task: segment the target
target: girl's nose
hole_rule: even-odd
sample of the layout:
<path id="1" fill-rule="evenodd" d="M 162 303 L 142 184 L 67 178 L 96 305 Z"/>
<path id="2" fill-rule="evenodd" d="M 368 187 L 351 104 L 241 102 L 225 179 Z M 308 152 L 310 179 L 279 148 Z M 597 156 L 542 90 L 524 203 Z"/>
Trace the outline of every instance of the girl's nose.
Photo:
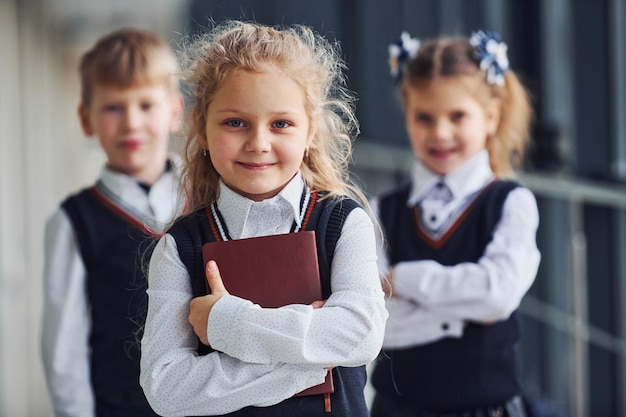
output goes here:
<path id="1" fill-rule="evenodd" d="M 265 131 L 261 129 L 253 129 L 250 134 L 246 143 L 246 150 L 260 153 L 269 151 L 271 148 L 271 142 L 269 134 Z"/>
<path id="2" fill-rule="evenodd" d="M 449 139 L 452 131 L 451 126 L 449 122 L 445 120 L 439 120 L 434 123 L 432 133 L 434 138 L 438 140 L 444 140 Z"/>

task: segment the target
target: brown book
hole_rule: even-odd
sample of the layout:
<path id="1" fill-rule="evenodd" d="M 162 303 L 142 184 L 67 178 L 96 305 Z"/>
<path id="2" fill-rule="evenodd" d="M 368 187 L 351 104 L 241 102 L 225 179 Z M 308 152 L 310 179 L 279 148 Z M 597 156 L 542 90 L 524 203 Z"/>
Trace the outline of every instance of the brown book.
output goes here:
<path id="1" fill-rule="evenodd" d="M 315 231 L 302 231 L 300 232 L 205 243 L 202 248 L 204 265 L 211 259 L 217 263 L 224 285 L 230 294 L 249 300 L 266 308 L 275 308 L 291 304 L 309 304 L 323 298 L 319 271 Z M 295 395 L 300 396 L 333 393 L 334 389 L 331 370 L 323 383 Z"/>

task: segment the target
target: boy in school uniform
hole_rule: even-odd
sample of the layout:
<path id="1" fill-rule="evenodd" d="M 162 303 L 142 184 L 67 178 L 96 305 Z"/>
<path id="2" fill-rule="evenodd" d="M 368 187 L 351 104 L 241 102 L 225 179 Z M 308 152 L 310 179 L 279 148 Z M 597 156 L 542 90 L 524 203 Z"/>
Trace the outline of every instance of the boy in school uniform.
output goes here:
<path id="1" fill-rule="evenodd" d="M 180 176 L 177 159 L 168 153 L 169 136 L 179 128 L 183 104 L 176 76 L 178 70 L 174 54 L 165 42 L 153 33 L 135 29 L 123 29 L 104 36 L 83 56 L 80 64 L 81 96 L 78 113 L 81 126 L 86 136 L 97 136 L 107 160 L 96 183 L 65 199 L 56 213 L 48 220 L 45 231 L 44 302 L 41 345 L 45 372 L 56 416 L 80 417 L 105 416 L 156 416 L 147 403 L 139 383 L 140 341 L 147 307 L 145 269 L 155 239 L 182 209 L 178 185 Z"/>

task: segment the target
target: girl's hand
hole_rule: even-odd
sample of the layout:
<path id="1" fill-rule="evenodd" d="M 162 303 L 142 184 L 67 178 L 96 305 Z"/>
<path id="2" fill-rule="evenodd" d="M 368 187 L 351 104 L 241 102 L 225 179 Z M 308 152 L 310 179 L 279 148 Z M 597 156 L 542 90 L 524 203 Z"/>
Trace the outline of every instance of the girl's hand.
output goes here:
<path id="1" fill-rule="evenodd" d="M 208 285 L 211 291 L 210 294 L 192 299 L 190 303 L 190 310 L 188 320 L 197 335 L 204 345 L 210 346 L 207 333 L 208 329 L 208 320 L 211 310 L 216 302 L 224 295 L 229 294 L 224 286 L 216 263 L 212 260 L 207 263 L 205 271 Z"/>
<path id="2" fill-rule="evenodd" d="M 327 300 L 317 300 L 319 301 L 315 301 L 310 304 L 313 308 L 313 309 L 322 308 L 324 305 L 326 301 Z"/>

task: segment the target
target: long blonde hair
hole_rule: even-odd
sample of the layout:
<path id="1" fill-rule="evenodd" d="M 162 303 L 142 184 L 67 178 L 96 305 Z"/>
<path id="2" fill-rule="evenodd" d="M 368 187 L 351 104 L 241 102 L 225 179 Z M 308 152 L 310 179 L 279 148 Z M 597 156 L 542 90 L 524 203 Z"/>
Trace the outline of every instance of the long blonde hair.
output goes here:
<path id="1" fill-rule="evenodd" d="M 511 176 L 521 164 L 529 144 L 530 127 L 533 115 L 529 94 L 514 72 L 510 69 L 506 72 L 503 86 L 488 83 L 485 71 L 481 70 L 472 45 L 467 38 L 442 37 L 424 42 L 415 57 L 407 63 L 401 86 L 401 95 L 404 102 L 408 88 L 421 88 L 442 77 L 468 76 L 480 81 L 476 99 L 485 105 L 493 98 L 500 104 L 500 121 L 495 133 L 487 138 L 486 145 L 492 170 L 499 177 Z"/>
<path id="2" fill-rule="evenodd" d="M 234 70 L 260 71 L 269 65 L 277 67 L 301 87 L 305 98 L 305 106 L 314 134 L 308 153 L 303 159 L 301 169 L 305 182 L 313 191 L 326 191 L 331 195 L 349 195 L 362 202 L 366 202 L 360 191 L 349 180 L 348 172 L 353 140 L 359 132 L 358 123 L 354 113 L 354 96 L 346 88 L 344 71 L 345 65 L 339 54 L 338 44 L 330 42 L 306 26 L 297 25 L 281 28 L 240 21 L 228 21 L 215 26 L 209 32 L 196 36 L 189 45 L 184 48 L 182 62 L 184 69 L 182 77 L 188 98 L 191 102 L 189 118 L 189 131 L 184 151 L 184 161 L 182 189 L 187 199 L 186 215 L 218 199 L 219 175 L 212 164 L 210 155 L 205 155 L 203 144 L 205 134 L 206 112 L 224 78 Z"/>

